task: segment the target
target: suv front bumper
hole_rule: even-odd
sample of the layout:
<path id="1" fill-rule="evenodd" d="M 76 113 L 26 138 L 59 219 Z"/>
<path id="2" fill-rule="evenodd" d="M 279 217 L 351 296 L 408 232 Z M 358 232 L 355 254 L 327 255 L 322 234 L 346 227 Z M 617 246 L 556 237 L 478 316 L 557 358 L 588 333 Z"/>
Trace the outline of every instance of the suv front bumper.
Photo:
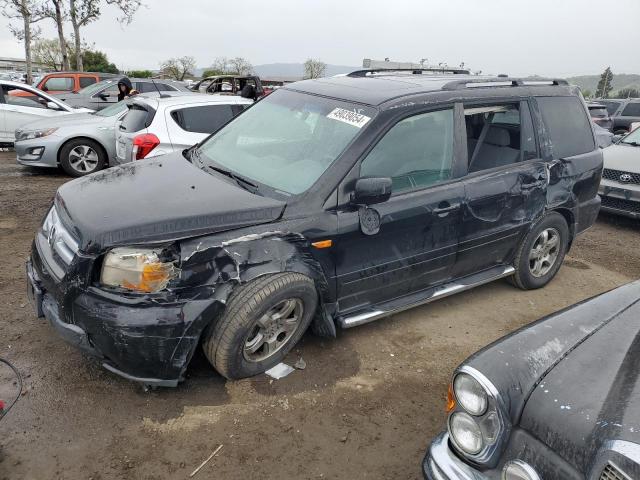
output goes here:
<path id="1" fill-rule="evenodd" d="M 640 219 L 640 185 L 629 183 L 620 183 L 609 180 L 603 178 L 599 188 L 599 194 L 601 197 L 601 210 L 607 212 L 637 219 Z"/>

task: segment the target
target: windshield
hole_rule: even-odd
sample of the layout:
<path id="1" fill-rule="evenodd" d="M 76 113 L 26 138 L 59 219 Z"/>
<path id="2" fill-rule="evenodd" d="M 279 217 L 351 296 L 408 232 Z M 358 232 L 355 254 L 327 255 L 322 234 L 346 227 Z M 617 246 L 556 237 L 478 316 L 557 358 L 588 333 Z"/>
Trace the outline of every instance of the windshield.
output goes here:
<path id="1" fill-rule="evenodd" d="M 93 84 L 79 90 L 77 94 L 91 95 L 101 90 L 108 85 L 115 82 L 114 78 L 109 80 L 104 80 Z"/>
<path id="2" fill-rule="evenodd" d="M 624 137 L 623 138 L 620 143 L 631 144 L 633 144 L 637 146 L 640 146 L 640 127 L 639 127 Z"/>
<path id="3" fill-rule="evenodd" d="M 270 187 L 280 193 L 289 194 L 299 194 L 310 188 L 344 150 L 376 113 L 373 108 L 286 90 L 279 90 L 254 105 L 203 143 L 199 148 L 200 157 L 205 165 L 222 167 L 246 178 Z"/>
<path id="4" fill-rule="evenodd" d="M 94 115 L 104 117 L 108 117 L 117 115 L 127 110 L 128 102 L 122 101 L 111 105 L 99 111 L 94 112 Z"/>

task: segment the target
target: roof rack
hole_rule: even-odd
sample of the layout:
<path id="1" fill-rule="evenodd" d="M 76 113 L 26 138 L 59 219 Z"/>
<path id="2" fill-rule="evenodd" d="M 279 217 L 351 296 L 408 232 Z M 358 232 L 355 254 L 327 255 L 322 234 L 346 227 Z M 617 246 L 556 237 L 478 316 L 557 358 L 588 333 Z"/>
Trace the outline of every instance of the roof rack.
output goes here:
<path id="1" fill-rule="evenodd" d="M 557 86 L 570 84 L 566 80 L 562 79 L 532 78 L 524 78 L 526 79 L 498 77 L 500 78 L 482 78 L 474 79 L 456 80 L 446 83 L 441 90 L 459 90 L 467 88 L 507 87 L 534 86 Z"/>
<path id="2" fill-rule="evenodd" d="M 377 73 L 409 72 L 415 75 L 421 74 L 424 72 L 439 73 L 462 74 L 470 74 L 469 70 L 449 68 L 374 68 L 370 69 L 356 70 L 346 75 L 349 77 L 365 77 Z"/>

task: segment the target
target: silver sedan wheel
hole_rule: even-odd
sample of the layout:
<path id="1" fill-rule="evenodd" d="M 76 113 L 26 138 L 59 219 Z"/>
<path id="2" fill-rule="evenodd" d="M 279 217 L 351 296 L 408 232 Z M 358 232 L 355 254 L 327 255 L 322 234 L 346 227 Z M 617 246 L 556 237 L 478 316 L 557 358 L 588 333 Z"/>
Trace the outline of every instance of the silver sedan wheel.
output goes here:
<path id="1" fill-rule="evenodd" d="M 533 276 L 538 278 L 544 276 L 552 269 L 556 262 L 559 255 L 561 244 L 559 232 L 554 228 L 547 228 L 540 233 L 533 244 L 532 248 L 529 255 L 529 265 L 530 271 Z"/>
<path id="2" fill-rule="evenodd" d="M 304 311 L 304 306 L 300 299 L 295 298 L 281 301 L 259 318 L 256 324 L 245 340 L 243 350 L 244 357 L 247 361 L 256 362 L 265 360 L 277 353 L 288 341 L 293 336 L 300 326 Z"/>
<path id="3" fill-rule="evenodd" d="M 97 152 L 87 145 L 79 145 L 71 150 L 69 154 L 69 165 L 78 172 L 84 174 L 91 172 L 96 169 L 99 159 Z"/>

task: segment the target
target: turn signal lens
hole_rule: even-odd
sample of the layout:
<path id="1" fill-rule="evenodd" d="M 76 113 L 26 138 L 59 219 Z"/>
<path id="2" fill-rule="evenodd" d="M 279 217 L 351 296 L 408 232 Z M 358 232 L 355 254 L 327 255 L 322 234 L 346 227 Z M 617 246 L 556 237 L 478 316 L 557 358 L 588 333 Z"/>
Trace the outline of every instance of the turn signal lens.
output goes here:
<path id="1" fill-rule="evenodd" d="M 455 396 L 453 390 L 453 385 L 449 384 L 447 396 L 446 411 L 448 413 L 452 412 L 455 408 L 456 407 L 456 403 Z"/>

